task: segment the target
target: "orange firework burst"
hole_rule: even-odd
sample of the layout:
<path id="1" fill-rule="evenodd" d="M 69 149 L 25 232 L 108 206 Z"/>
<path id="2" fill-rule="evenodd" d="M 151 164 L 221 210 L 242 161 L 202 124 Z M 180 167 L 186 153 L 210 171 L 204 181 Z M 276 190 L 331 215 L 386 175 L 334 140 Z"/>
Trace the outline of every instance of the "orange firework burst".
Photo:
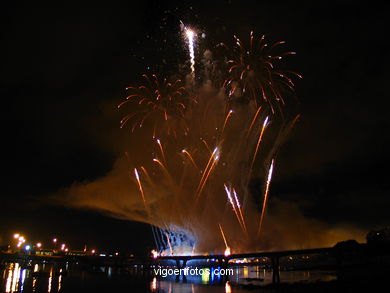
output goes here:
<path id="1" fill-rule="evenodd" d="M 137 127 L 142 128 L 146 122 L 151 122 L 150 125 L 153 130 L 153 139 L 156 135 L 156 132 L 167 134 L 172 134 L 176 135 L 176 130 L 184 121 L 184 114 L 186 109 L 185 88 L 179 79 L 172 83 L 165 80 L 161 80 L 154 74 L 151 78 L 144 74 L 143 76 L 147 83 L 138 87 L 127 87 L 126 89 L 129 93 L 125 99 L 118 106 L 118 108 L 131 103 L 135 105 L 132 112 L 123 117 L 120 123 L 120 127 L 122 128 L 129 123 L 131 124 L 131 131 L 134 132 Z"/>
<path id="2" fill-rule="evenodd" d="M 238 37 L 234 36 L 235 42 L 232 59 L 228 61 L 229 64 L 228 77 L 225 82 L 225 87 L 228 89 L 229 97 L 244 97 L 255 102 L 258 105 L 265 103 L 269 105 L 273 114 L 276 107 L 280 109 L 280 104 L 285 104 L 283 92 L 286 90 L 293 91 L 294 83 L 291 76 L 302 77 L 298 73 L 291 71 L 284 71 L 278 68 L 276 61 L 281 60 L 284 56 L 296 54 L 293 52 L 287 52 L 277 55 L 273 55 L 274 48 L 284 43 L 283 41 L 277 42 L 270 46 L 266 41 L 264 35 L 257 39 L 254 36 L 251 31 L 249 44 L 245 45 Z"/>

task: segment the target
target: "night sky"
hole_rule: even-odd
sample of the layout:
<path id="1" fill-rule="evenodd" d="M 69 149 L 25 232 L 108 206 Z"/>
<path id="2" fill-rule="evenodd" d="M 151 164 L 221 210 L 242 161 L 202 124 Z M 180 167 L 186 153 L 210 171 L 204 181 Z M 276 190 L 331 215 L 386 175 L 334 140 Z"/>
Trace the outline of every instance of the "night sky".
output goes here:
<path id="1" fill-rule="evenodd" d="M 270 198 L 276 198 L 297 202 L 306 217 L 323 221 L 330 224 L 347 223 L 366 230 L 389 225 L 389 140 L 388 87 L 390 60 L 390 48 L 388 40 L 388 8 L 372 2 L 352 6 L 327 2 L 320 4 L 315 1 L 285 4 L 274 1 L 210 1 L 206 4 L 170 1 L 163 4 L 152 1 L 122 4 L 112 3 L 86 5 L 66 3 L 62 6 L 44 6 L 36 3 L 24 4 L 18 3 L 1 9 L 1 137 L 0 242 L 6 243 L 12 232 L 23 232 L 31 239 L 47 241 L 54 235 L 78 249 L 86 243 L 97 248 L 141 252 L 153 245 L 150 226 L 109 218 L 92 211 L 74 210 L 49 204 L 49 197 L 74 183 L 93 180 L 107 173 L 120 153 L 124 133 L 118 129 L 120 116 L 115 107 L 124 97 L 126 86 L 138 81 L 142 73 L 172 73 L 186 60 L 186 53 L 179 35 L 180 20 L 195 27 L 206 34 L 205 43 L 212 44 L 231 39 L 233 35 L 248 35 L 251 30 L 266 35 L 272 40 L 287 40 L 286 47 L 298 53 L 289 59 L 289 66 L 304 76 L 296 88 L 302 117 L 280 153 Z"/>

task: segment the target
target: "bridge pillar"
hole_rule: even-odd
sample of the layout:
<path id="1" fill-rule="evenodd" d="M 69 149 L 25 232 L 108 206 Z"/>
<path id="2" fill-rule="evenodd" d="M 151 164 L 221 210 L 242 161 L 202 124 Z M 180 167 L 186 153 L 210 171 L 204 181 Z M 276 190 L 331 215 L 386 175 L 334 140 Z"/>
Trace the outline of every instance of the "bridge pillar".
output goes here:
<path id="1" fill-rule="evenodd" d="M 177 268 L 181 269 L 186 267 L 186 264 L 187 260 L 183 259 L 184 260 L 176 259 L 176 264 Z"/>
<path id="2" fill-rule="evenodd" d="M 280 283 L 280 278 L 279 261 L 279 256 L 275 256 L 271 258 L 272 262 L 272 280 L 274 284 L 276 283 Z"/>
<path id="3" fill-rule="evenodd" d="M 221 258 L 220 261 L 220 266 L 223 268 L 227 268 L 229 263 L 229 258 Z"/>

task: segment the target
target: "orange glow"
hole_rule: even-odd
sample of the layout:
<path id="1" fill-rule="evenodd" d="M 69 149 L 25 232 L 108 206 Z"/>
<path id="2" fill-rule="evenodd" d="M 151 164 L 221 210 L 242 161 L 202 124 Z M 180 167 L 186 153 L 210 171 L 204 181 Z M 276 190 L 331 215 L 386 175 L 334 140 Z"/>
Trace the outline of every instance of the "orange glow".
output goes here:
<path id="1" fill-rule="evenodd" d="M 157 250 L 154 250 L 154 248 L 151 252 L 153 258 L 156 259 L 157 259 L 159 255 L 158 254 Z"/>
<path id="2" fill-rule="evenodd" d="M 155 276 L 151 282 L 150 287 L 151 292 L 156 292 L 157 290 L 157 279 Z"/>
<path id="3" fill-rule="evenodd" d="M 230 247 L 226 247 L 225 252 L 224 250 L 224 254 L 226 257 L 231 255 L 231 252 Z"/>
<path id="4" fill-rule="evenodd" d="M 225 293 L 231 293 L 232 291 L 231 286 L 229 281 L 227 281 L 225 285 Z"/>

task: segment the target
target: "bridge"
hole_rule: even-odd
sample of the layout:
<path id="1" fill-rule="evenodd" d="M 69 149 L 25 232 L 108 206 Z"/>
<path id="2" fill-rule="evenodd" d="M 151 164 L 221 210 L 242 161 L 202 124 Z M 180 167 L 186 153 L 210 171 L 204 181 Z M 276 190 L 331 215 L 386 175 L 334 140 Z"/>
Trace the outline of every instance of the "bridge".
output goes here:
<path id="1" fill-rule="evenodd" d="M 265 257 L 271 259 L 272 267 L 272 277 L 273 283 L 280 283 L 280 278 L 279 261 L 280 257 L 309 254 L 323 254 L 332 252 L 335 249 L 331 248 L 317 248 L 313 249 L 295 250 L 278 251 L 264 252 L 248 253 L 244 253 L 225 255 L 221 254 L 209 255 L 185 255 L 181 256 L 177 255 L 164 256 L 160 256 L 155 260 L 175 260 L 178 268 L 182 268 L 186 267 L 187 262 L 191 260 L 213 259 L 217 259 L 224 266 L 228 266 L 231 259 L 256 258 L 260 258 Z"/>
<path id="2" fill-rule="evenodd" d="M 187 262 L 191 260 L 199 260 L 216 259 L 222 267 L 227 267 L 234 264 L 228 262 L 233 259 L 254 258 L 267 258 L 271 260 L 272 272 L 272 279 L 274 283 L 280 283 L 280 278 L 279 259 L 282 257 L 298 255 L 321 254 L 325 254 L 335 252 L 335 248 L 317 248 L 315 249 L 291 250 L 248 253 L 242 253 L 226 255 L 221 254 L 207 255 L 174 255 L 160 256 L 156 259 L 146 258 L 139 258 L 124 256 L 103 257 L 98 255 L 88 256 L 69 256 L 65 255 L 57 256 L 45 256 L 26 254 L 4 254 L 0 253 L 0 264 L 2 260 L 25 261 L 42 261 L 42 260 L 54 262 L 79 262 L 88 265 L 100 265 L 124 267 L 136 264 L 143 265 L 140 267 L 149 268 L 154 263 L 158 262 L 160 260 L 171 260 L 176 261 L 177 268 L 182 268 L 186 267 Z"/>

